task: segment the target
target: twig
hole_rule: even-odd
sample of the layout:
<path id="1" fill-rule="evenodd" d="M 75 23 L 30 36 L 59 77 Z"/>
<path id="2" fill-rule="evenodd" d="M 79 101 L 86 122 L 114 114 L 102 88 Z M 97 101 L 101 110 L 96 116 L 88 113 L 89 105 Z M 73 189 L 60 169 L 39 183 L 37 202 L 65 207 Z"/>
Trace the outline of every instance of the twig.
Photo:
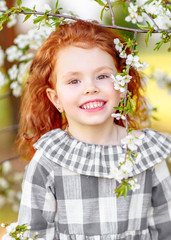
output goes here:
<path id="1" fill-rule="evenodd" d="M 5 162 L 14 160 L 20 158 L 18 157 L 22 157 L 20 155 L 16 155 L 16 156 L 11 157 L 7 159 L 1 161 L 0 164 L 1 165 Z"/>
<path id="2" fill-rule="evenodd" d="M 145 13 L 150 19 L 154 24 L 156 27 L 159 32 L 161 30 L 154 20 L 151 16 L 151 15 L 146 12 Z"/>
<path id="3" fill-rule="evenodd" d="M 115 25 L 110 26 L 110 25 L 101 24 L 97 23 L 93 23 L 96 25 L 102 26 L 102 27 L 115 29 L 127 31 L 132 32 L 143 33 L 147 33 L 148 31 L 149 30 L 139 29 L 138 29 L 123 27 Z M 61 18 L 75 20 L 75 21 L 82 20 L 82 19 L 68 15 L 59 14 L 47 13 L 46 17 L 47 15 L 49 18 L 49 16 L 57 18 Z M 23 12 L 18 12 L 18 14 L 24 14 L 41 15 L 43 16 L 44 14 L 44 12 L 40 12 L 34 11 L 36 12 L 26 11 L 21 11 Z M 158 33 L 163 30 L 161 29 L 157 30 L 154 30 L 153 33 Z M 171 33 L 171 29 L 167 29 L 165 30 L 167 33 Z M 0 12 L 4 13 L 7 11 L 1 10 L 0 11 Z M 84 20 L 85 22 L 89 22 L 88 20 Z"/>
<path id="4" fill-rule="evenodd" d="M 110 11 L 111 16 L 112 20 L 112 26 L 116 26 L 115 23 L 114 13 L 112 8 L 111 5 L 110 0 L 107 0 Z"/>
<path id="5" fill-rule="evenodd" d="M 10 131 L 16 129 L 18 129 L 19 125 L 17 124 L 13 125 L 12 125 L 8 127 L 6 127 L 2 129 L 0 129 L 0 133 L 3 133 L 5 131 Z"/>
<path id="6" fill-rule="evenodd" d="M 11 97 L 11 93 L 12 92 L 8 93 L 2 96 L 0 96 L 0 100 L 2 100 L 9 97 L 10 95 Z"/>

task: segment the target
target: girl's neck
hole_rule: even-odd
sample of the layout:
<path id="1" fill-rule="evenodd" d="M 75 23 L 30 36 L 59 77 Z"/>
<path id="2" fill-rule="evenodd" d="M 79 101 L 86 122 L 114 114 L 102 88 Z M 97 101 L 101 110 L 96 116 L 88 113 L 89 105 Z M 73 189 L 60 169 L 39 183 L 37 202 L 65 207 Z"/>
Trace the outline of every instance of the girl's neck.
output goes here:
<path id="1" fill-rule="evenodd" d="M 66 129 L 69 135 L 70 135 L 79 140 L 90 144 L 109 145 L 116 145 L 120 144 L 120 137 L 119 130 L 119 126 L 113 123 L 112 125 L 107 127 L 103 128 L 102 127 L 97 125 L 97 126 L 82 127 L 78 127 L 77 125 L 76 129 L 73 125 L 72 127 L 70 126 Z"/>

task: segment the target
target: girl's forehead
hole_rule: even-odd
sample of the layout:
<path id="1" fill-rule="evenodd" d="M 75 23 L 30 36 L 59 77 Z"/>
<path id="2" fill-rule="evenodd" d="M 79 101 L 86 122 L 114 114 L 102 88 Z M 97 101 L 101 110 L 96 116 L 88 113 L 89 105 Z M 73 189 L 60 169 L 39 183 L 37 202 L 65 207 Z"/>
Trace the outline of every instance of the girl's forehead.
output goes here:
<path id="1" fill-rule="evenodd" d="M 97 47 L 89 48 L 85 48 L 74 46 L 68 46 L 59 51 L 58 54 L 57 58 L 56 65 L 57 70 L 68 68 L 66 69 L 75 68 L 97 67 L 103 66 L 104 64 L 111 67 L 115 64 L 111 55 L 105 51 Z"/>

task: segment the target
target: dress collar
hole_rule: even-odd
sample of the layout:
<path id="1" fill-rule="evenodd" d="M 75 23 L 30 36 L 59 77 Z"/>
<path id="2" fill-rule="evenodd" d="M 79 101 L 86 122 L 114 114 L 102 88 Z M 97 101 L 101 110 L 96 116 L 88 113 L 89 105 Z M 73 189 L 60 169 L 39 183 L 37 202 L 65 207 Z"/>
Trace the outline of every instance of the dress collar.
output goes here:
<path id="1" fill-rule="evenodd" d="M 99 177 L 112 178 L 110 173 L 114 166 L 118 166 L 119 160 L 120 158 L 124 157 L 125 153 L 124 145 L 109 145 L 89 144 L 78 140 L 69 135 L 64 131 L 58 128 L 50 131 L 43 135 L 34 145 L 35 149 L 41 150 L 42 154 L 49 159 L 54 162 L 63 167 L 80 174 Z M 138 147 L 136 152 L 141 153 L 141 158 L 138 163 L 133 166 L 133 170 L 130 176 L 136 175 L 152 167 L 158 163 L 164 160 L 168 157 L 171 152 L 171 141 L 164 135 L 156 131 L 149 129 L 141 130 L 145 135 L 142 141 L 142 145 Z"/>

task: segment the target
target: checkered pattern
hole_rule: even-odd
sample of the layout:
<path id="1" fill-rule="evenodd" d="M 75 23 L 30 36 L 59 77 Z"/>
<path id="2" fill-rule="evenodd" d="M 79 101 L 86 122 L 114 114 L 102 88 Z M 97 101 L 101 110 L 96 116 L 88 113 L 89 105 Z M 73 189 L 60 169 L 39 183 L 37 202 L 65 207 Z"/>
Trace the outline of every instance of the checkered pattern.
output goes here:
<path id="1" fill-rule="evenodd" d="M 79 141 L 67 135 L 67 133 L 59 129 L 56 129 L 44 135 L 35 145 L 37 150 L 27 169 L 23 185 L 23 191 L 19 214 L 19 223 L 27 223 L 32 226 L 32 232 L 39 231 L 39 239 L 43 239 L 52 240 L 56 239 L 67 240 L 114 240 L 118 239 L 125 240 L 167 240 L 171 239 L 171 183 L 170 174 L 164 160 L 171 151 L 171 145 L 168 139 L 161 134 L 148 129 L 144 129 L 145 138 L 141 147 L 142 160 L 136 167 L 133 174 L 137 177 L 138 181 L 141 185 L 141 188 L 135 192 L 128 192 L 127 200 L 122 197 L 118 198 L 113 194 L 113 190 L 116 186 L 116 182 L 108 177 L 110 168 L 117 163 L 119 156 L 125 152 L 123 146 L 108 146 L 87 144 Z"/>

